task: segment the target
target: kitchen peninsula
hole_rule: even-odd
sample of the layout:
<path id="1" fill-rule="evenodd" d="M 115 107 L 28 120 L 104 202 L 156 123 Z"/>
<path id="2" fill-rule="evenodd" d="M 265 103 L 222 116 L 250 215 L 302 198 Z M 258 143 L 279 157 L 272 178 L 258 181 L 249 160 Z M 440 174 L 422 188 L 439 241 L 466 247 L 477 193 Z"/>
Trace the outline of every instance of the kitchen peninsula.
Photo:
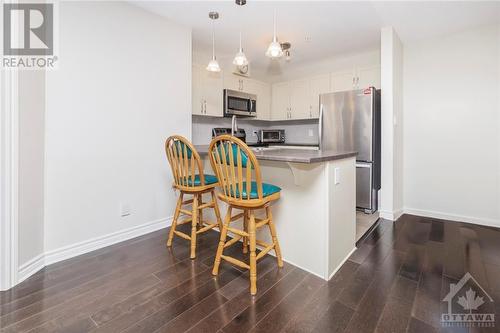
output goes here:
<path id="1" fill-rule="evenodd" d="M 273 206 L 273 213 L 284 260 L 318 276 L 328 281 L 355 248 L 356 218 L 355 214 L 356 198 L 355 166 L 356 152 L 346 152 L 277 148 L 254 151 L 262 170 L 263 181 L 274 184 L 282 188 L 281 197 Z M 204 160 L 206 171 L 211 170 L 207 145 L 200 145 L 195 147 Z M 263 232 L 258 238 L 268 242 L 267 233 Z M 221 207 L 221 211 L 225 213 L 225 207 Z"/>

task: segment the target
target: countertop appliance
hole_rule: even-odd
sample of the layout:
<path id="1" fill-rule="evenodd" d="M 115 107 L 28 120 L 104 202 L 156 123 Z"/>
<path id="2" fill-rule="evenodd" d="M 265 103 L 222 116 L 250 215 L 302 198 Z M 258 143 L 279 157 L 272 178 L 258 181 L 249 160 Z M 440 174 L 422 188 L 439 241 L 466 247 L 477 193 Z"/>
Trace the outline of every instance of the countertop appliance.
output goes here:
<path id="1" fill-rule="evenodd" d="M 258 131 L 258 142 L 261 143 L 285 143 L 285 130 L 283 129 L 263 129 Z"/>
<path id="2" fill-rule="evenodd" d="M 381 139 L 380 90 L 370 87 L 371 88 L 350 91 L 322 94 L 320 96 L 319 140 L 321 150 L 354 151 L 358 152 L 356 163 L 356 205 L 358 209 L 368 213 L 374 213 L 378 208 L 378 191 L 381 186 Z"/>
<path id="3" fill-rule="evenodd" d="M 224 96 L 223 100 L 224 110 L 224 117 L 232 117 L 233 115 L 251 117 L 256 117 L 257 113 L 256 106 L 257 97 L 256 95 L 228 89 L 224 89 Z"/>
<path id="4" fill-rule="evenodd" d="M 212 138 L 221 135 L 226 135 L 224 134 L 231 135 L 232 129 L 230 128 L 213 128 L 212 131 Z M 246 133 L 244 129 L 239 129 L 235 131 L 235 135 L 234 136 L 238 138 L 244 142 L 246 142 Z"/>

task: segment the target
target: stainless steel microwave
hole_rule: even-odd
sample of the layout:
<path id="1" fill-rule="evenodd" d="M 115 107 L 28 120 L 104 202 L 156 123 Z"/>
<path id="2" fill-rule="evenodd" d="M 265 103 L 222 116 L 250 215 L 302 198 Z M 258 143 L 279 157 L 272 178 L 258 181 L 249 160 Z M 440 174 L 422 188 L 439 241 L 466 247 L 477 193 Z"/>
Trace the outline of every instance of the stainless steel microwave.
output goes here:
<path id="1" fill-rule="evenodd" d="M 228 89 L 224 89 L 224 117 L 230 117 L 234 115 L 240 116 L 255 117 L 256 115 L 256 103 L 257 97 L 256 95 Z"/>

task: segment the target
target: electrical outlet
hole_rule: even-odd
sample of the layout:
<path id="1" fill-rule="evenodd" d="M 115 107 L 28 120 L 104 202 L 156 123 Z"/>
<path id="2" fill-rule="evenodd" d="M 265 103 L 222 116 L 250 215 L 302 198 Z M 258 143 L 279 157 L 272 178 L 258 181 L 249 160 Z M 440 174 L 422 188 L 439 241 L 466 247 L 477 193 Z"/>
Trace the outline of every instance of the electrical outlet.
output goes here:
<path id="1" fill-rule="evenodd" d="M 123 217 L 131 215 L 131 205 L 128 203 L 121 203 L 120 208 L 121 216 Z"/>
<path id="2" fill-rule="evenodd" d="M 313 137 L 314 134 L 312 129 L 308 129 L 308 135 L 309 137 Z"/>

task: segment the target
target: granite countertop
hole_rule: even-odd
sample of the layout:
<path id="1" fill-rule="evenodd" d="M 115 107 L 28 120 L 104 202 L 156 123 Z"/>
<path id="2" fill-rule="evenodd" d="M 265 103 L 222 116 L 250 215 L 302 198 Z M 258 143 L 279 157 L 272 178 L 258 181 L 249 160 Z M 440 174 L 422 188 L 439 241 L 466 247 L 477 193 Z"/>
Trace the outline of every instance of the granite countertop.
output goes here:
<path id="1" fill-rule="evenodd" d="M 357 155 L 357 152 L 353 151 L 344 152 L 332 151 L 309 150 L 303 149 L 273 148 L 266 150 L 253 151 L 258 160 L 281 161 L 285 162 L 306 163 L 317 163 L 353 157 Z M 195 145 L 196 149 L 201 156 L 206 156 L 208 153 L 208 145 Z"/>

